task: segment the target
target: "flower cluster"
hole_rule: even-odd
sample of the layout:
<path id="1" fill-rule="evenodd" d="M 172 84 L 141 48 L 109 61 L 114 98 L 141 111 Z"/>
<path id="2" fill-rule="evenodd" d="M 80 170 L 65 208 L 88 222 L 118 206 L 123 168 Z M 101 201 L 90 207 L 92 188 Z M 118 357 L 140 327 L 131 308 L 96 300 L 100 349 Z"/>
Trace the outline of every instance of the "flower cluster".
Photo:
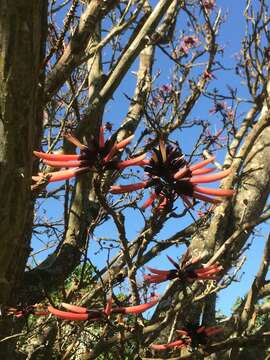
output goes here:
<path id="1" fill-rule="evenodd" d="M 185 284 L 194 282 L 196 280 L 217 280 L 217 274 L 223 270 L 223 267 L 216 263 L 210 266 L 203 266 L 201 262 L 202 257 L 192 258 L 187 251 L 178 265 L 171 257 L 167 256 L 170 262 L 174 265 L 175 269 L 167 270 L 160 270 L 148 267 L 146 268 L 153 274 L 144 275 L 145 280 L 150 283 L 160 283 L 165 281 L 174 279 L 178 278 Z"/>
<path id="2" fill-rule="evenodd" d="M 61 305 L 66 309 L 70 311 L 62 311 L 55 308 L 51 306 L 48 307 L 48 311 L 55 316 L 62 319 L 69 320 L 85 321 L 88 320 L 98 321 L 103 319 L 111 314 L 115 314 L 134 315 L 140 314 L 144 312 L 157 304 L 158 300 L 158 296 L 154 296 L 149 302 L 142 304 L 134 306 L 124 307 L 112 307 L 112 298 L 109 299 L 105 308 L 90 309 L 80 306 L 63 303 Z"/>
<path id="3" fill-rule="evenodd" d="M 146 153 L 123 161 L 119 159 L 119 153 L 131 142 L 133 135 L 119 142 L 113 142 L 111 138 L 105 142 L 104 135 L 104 129 L 111 128 L 109 123 L 101 128 L 98 140 L 93 139 L 87 146 L 71 135 L 65 135 L 67 140 L 80 149 L 80 154 L 50 154 L 36 151 L 33 153 L 47 165 L 56 168 L 68 168 L 47 174 L 49 182 L 65 180 L 89 171 L 94 171 L 101 173 L 107 170 L 120 170 L 130 166 L 142 166 L 147 176 L 142 182 L 125 185 L 112 185 L 109 191 L 114 194 L 121 194 L 143 189 L 152 188 L 152 193 L 141 208 L 145 209 L 157 201 L 159 211 L 171 208 L 175 200 L 181 198 L 188 208 L 192 208 L 196 201 L 200 200 L 214 204 L 220 203 L 222 197 L 229 197 L 234 194 L 234 190 L 203 187 L 199 184 L 214 182 L 224 178 L 230 174 L 231 170 L 227 169 L 214 173 L 215 167 L 208 167 L 214 160 L 214 156 L 191 165 L 185 158 L 180 148 L 174 144 L 167 144 L 161 139 L 158 147 L 154 148 L 149 159 L 145 159 Z M 105 307 L 89 308 L 65 303 L 61 304 L 63 311 L 51 305 L 47 306 L 33 305 L 6 309 L 6 315 L 13 315 L 17 318 L 30 315 L 41 316 L 51 315 L 59 319 L 75 321 L 103 321 L 114 314 L 131 315 L 140 314 L 156 305 L 159 299 L 154 294 L 148 302 L 133 306 L 113 306 L 111 296 Z M 146 282 L 155 284 L 174 279 L 179 279 L 186 286 L 198 280 L 216 280 L 224 268 L 217 263 L 209 266 L 203 265 L 201 256 L 193 258 L 188 251 L 178 263 L 168 256 L 169 261 L 173 264 L 174 268 L 169 270 L 161 270 L 148 267 L 150 274 L 144 275 Z M 190 346 L 194 347 L 207 344 L 209 337 L 220 332 L 221 328 L 200 326 L 188 324 L 185 328 L 176 331 L 181 338 L 167 344 L 152 344 L 152 348 L 156 350 L 164 350 L 172 348 L 180 348 Z M 196 45 L 197 40 L 192 37 L 184 37 L 183 44 L 188 48 Z M 172 94 L 172 88 L 164 85 L 159 92 L 163 96 Z M 42 180 L 43 174 L 32 177 L 36 181 Z M 223 105 L 215 111 L 225 111 L 227 107 Z M 215 135 L 215 139 L 220 139 L 221 132 Z"/>
<path id="4" fill-rule="evenodd" d="M 202 137 L 202 142 L 206 144 L 208 144 L 207 145 L 209 149 L 212 145 L 214 149 L 222 148 L 224 143 L 227 139 L 227 136 L 223 136 L 222 133 L 224 129 L 223 128 L 219 129 L 214 133 L 213 134 L 209 128 L 206 128 Z"/>
<path id="5" fill-rule="evenodd" d="M 215 100 L 214 107 L 209 110 L 209 113 L 213 114 L 220 113 L 223 117 L 224 118 L 233 119 L 234 115 L 234 111 L 228 106 L 226 102 L 216 102 Z"/>
<path id="6" fill-rule="evenodd" d="M 166 344 L 151 344 L 151 348 L 155 350 L 165 350 L 173 348 L 177 348 L 179 349 L 191 345 L 194 349 L 200 345 L 205 345 L 210 341 L 209 337 L 214 336 L 222 332 L 223 330 L 222 328 L 217 326 L 207 327 L 199 325 L 187 324 L 186 327 L 176 331 L 179 336 L 180 334 L 180 339 Z"/>
<path id="7" fill-rule="evenodd" d="M 118 151 L 123 149 L 130 143 L 134 136 L 132 135 L 118 143 L 111 144 L 110 140 L 105 141 L 104 136 L 104 127 L 101 127 L 98 141 L 93 139 L 90 147 L 83 144 L 76 138 L 70 134 L 65 135 L 66 139 L 71 143 L 80 149 L 80 154 L 50 154 L 42 152 L 34 151 L 34 153 L 38 158 L 42 159 L 43 163 L 49 166 L 57 168 L 70 168 L 67 170 L 59 171 L 45 174 L 49 182 L 53 182 L 57 181 L 66 180 L 76 176 L 87 172 L 91 170 L 99 171 L 122 169 L 131 166 L 140 165 L 145 156 L 145 153 L 140 156 L 123 161 L 120 161 L 117 157 Z M 42 180 L 43 174 L 39 174 L 40 175 L 31 177 L 35 181 Z"/>
<path id="8" fill-rule="evenodd" d="M 110 297 L 107 303 L 105 308 L 87 309 L 89 308 L 63 303 L 60 305 L 69 311 L 63 311 L 53 307 L 54 306 L 35 305 L 25 306 L 18 306 L 15 308 L 7 308 L 5 312 L 6 315 L 14 315 L 16 318 L 30 315 L 41 316 L 52 315 L 58 318 L 66 320 L 83 321 L 90 320 L 95 321 L 99 321 L 105 318 L 111 314 L 135 315 L 140 314 L 146 311 L 157 304 L 158 300 L 158 296 L 154 295 L 149 302 L 134 306 L 120 307 L 112 307 L 112 298 Z"/>
<path id="9" fill-rule="evenodd" d="M 196 37 L 192 35 L 188 35 L 190 36 L 184 36 L 182 40 L 178 46 L 175 49 L 172 54 L 173 59 L 177 59 L 183 56 L 188 56 L 189 50 L 195 47 L 196 47 L 199 42 L 199 39 Z"/>
<path id="10" fill-rule="evenodd" d="M 18 318 L 24 317 L 30 315 L 41 316 L 45 316 L 50 314 L 47 308 L 47 306 L 42 305 L 38 304 L 40 305 L 31 305 L 27 306 L 21 305 L 17 305 L 16 308 L 12 307 L 7 308 L 4 312 L 6 316 L 7 315 L 12 315 Z"/>
<path id="11" fill-rule="evenodd" d="M 213 10 L 216 4 L 216 1 L 214 0 L 203 0 L 202 2 L 203 6 L 205 9 L 205 10 L 209 11 Z"/>
<path id="12" fill-rule="evenodd" d="M 175 91 L 172 85 L 170 84 L 165 84 L 156 89 L 152 93 L 152 99 L 149 103 L 153 106 L 151 107 L 155 107 L 159 105 L 163 105 L 165 102 L 166 101 L 172 102 Z"/>
<path id="13" fill-rule="evenodd" d="M 191 199 L 197 199 L 215 204 L 220 203 L 221 199 L 216 197 L 229 197 L 234 194 L 234 190 L 230 189 L 218 189 L 199 186 L 198 184 L 213 182 L 224 178 L 230 174 L 231 170 L 229 169 L 210 175 L 204 175 L 215 170 L 215 168 L 205 168 L 205 166 L 214 161 L 214 156 L 191 166 L 185 159 L 181 151 L 176 146 L 166 145 L 160 140 L 159 148 L 153 150 L 151 159 L 141 161 L 145 166 L 145 170 L 148 174 L 148 179 L 139 183 L 127 185 L 117 185 L 111 186 L 111 192 L 115 194 L 120 194 L 152 187 L 154 191 L 142 207 L 144 209 L 151 205 L 156 198 L 160 197 L 162 206 L 173 201 L 179 196 L 189 208 L 193 206 Z"/>

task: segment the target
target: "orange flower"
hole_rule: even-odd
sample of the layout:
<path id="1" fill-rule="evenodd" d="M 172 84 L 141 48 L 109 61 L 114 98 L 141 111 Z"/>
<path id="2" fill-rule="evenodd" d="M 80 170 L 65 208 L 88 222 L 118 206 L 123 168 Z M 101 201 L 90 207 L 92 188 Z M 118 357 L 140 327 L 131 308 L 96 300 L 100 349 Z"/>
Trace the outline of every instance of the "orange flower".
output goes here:
<path id="1" fill-rule="evenodd" d="M 158 196 L 160 198 L 161 208 L 165 206 L 180 197 L 188 207 L 194 206 L 190 200 L 196 199 L 215 204 L 222 202 L 221 197 L 229 197 L 234 194 L 234 190 L 230 189 L 218 189 L 199 186 L 198 184 L 218 181 L 226 177 L 230 174 L 231 170 L 229 169 L 213 174 L 205 175 L 215 170 L 215 168 L 205 168 L 205 166 L 214 161 L 214 157 L 202 161 L 196 164 L 191 165 L 186 162 L 182 153 L 178 148 L 170 146 L 165 146 L 164 142 L 160 141 L 159 148 L 153 150 L 151 160 L 142 160 L 141 165 L 145 165 L 145 171 L 148 173 L 149 179 L 143 182 L 127 185 L 117 185 L 111 186 L 110 191 L 115 194 L 119 194 L 152 187 L 154 188 L 154 192 L 147 201 L 143 204 L 142 208 L 144 209 L 151 205 Z"/>
<path id="2" fill-rule="evenodd" d="M 89 320 L 95 320 L 93 321 L 102 320 L 106 316 L 112 314 L 116 314 L 133 315 L 140 314 L 147 310 L 156 305 L 158 301 L 158 297 L 154 296 L 149 302 L 142 304 L 133 306 L 125 307 L 112 307 L 112 298 L 109 299 L 107 304 L 105 308 L 92 309 L 90 310 L 84 307 L 80 307 L 80 306 L 63 303 L 62 302 L 62 306 L 70 311 L 62 311 L 55 308 L 51 306 L 48 306 L 48 311 L 53 315 L 59 318 L 66 320 L 84 321 Z"/>
<path id="3" fill-rule="evenodd" d="M 192 347 L 197 347 L 200 345 L 205 345 L 210 341 L 209 337 L 213 336 L 223 331 L 222 327 L 217 326 L 207 327 L 199 325 L 188 324 L 180 330 L 175 330 L 180 337 L 180 339 L 166 344 L 151 344 L 151 348 L 155 350 L 166 350 L 172 348 L 181 348 L 185 347 L 189 345 Z"/>
<path id="4" fill-rule="evenodd" d="M 214 264 L 210 266 L 203 266 L 201 263 L 201 257 L 192 258 L 187 251 L 178 265 L 172 258 L 168 256 L 169 261 L 174 265 L 175 269 L 167 270 L 160 270 L 148 267 L 146 268 L 153 274 L 144 275 L 145 280 L 150 283 L 159 283 L 170 280 L 178 278 L 185 283 L 190 283 L 196 280 L 216 280 L 217 276 L 216 274 L 223 270 L 223 267 L 218 264 Z"/>
<path id="5" fill-rule="evenodd" d="M 57 168 L 71 168 L 71 169 L 54 172 L 46 174 L 49 182 L 61 181 L 69 179 L 83 173 L 93 170 L 101 169 L 104 171 L 110 169 L 122 169 L 127 167 L 141 164 L 146 154 L 123 161 L 118 160 L 116 157 L 117 152 L 125 147 L 130 143 L 134 136 L 132 135 L 118 143 L 112 144 L 108 139 L 105 143 L 104 136 L 104 128 L 101 126 L 98 142 L 93 140 L 90 147 L 83 144 L 73 136 L 69 134 L 65 135 L 67 140 L 80 149 L 80 154 L 51 154 L 35 151 L 34 154 L 41 159 L 46 165 Z M 38 181 L 42 179 L 42 173 L 37 176 L 32 177 L 33 181 Z"/>

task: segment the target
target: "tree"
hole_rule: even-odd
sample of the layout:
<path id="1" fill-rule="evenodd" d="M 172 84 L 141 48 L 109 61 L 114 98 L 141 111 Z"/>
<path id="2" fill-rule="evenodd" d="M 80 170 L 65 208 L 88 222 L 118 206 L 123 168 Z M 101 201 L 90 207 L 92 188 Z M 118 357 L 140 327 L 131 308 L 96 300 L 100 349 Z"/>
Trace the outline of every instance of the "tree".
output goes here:
<path id="1" fill-rule="evenodd" d="M 216 302 L 219 292 L 238 280 L 251 240 L 257 241 L 257 231 L 270 217 L 267 201 L 270 189 L 269 66 L 270 50 L 267 5 L 265 1 L 247 1 L 243 13 L 246 30 L 233 70 L 226 68 L 225 50 L 219 33 L 227 19 L 215 1 L 139 0 L 44 1 L 22 0 L 15 2 L 2 0 L 0 4 L 1 84 L 0 162 L 1 212 L 0 294 L 1 312 L 1 358 L 41 359 L 46 358 L 76 359 L 113 358 L 169 358 L 179 359 L 217 357 L 235 359 L 252 355 L 254 350 L 264 359 L 268 350 L 269 281 L 268 276 L 270 238 L 266 239 L 260 266 L 249 290 L 229 318 L 219 319 Z M 168 258 L 174 268 L 164 272 L 161 265 L 145 269 L 150 261 L 163 261 L 171 248 L 177 251 L 174 258 Z M 234 72 L 238 80 L 237 88 L 218 78 Z M 209 109 L 218 129 L 214 132 L 209 120 L 204 120 L 203 110 Z M 155 284 L 170 280 L 168 287 L 157 297 Z M 220 189 L 202 184 L 221 180 Z M 154 305 L 154 310 L 146 317 L 141 313 Z M 97 261 L 99 254 L 105 266 L 100 267 Z M 67 312 L 59 311 L 62 301 Z M 85 321 L 69 321 L 61 318 Z"/>

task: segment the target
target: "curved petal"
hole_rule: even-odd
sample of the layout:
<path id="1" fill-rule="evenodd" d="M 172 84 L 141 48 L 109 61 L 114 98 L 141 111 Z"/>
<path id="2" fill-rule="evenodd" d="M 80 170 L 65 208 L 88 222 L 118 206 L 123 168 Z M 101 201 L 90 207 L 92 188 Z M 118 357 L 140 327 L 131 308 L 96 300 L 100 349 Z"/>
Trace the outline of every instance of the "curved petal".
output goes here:
<path id="1" fill-rule="evenodd" d="M 151 195 L 145 202 L 142 206 L 142 209 L 145 209 L 153 204 L 154 200 L 156 199 L 158 195 L 155 192 L 151 194 Z"/>
<path id="2" fill-rule="evenodd" d="M 209 336 L 213 336 L 222 332 L 223 332 L 223 328 L 222 327 L 214 326 L 212 327 L 206 328 L 205 331 L 206 335 Z"/>
<path id="3" fill-rule="evenodd" d="M 71 311 L 72 312 L 79 313 L 83 314 L 88 313 L 88 309 L 87 308 L 76 305 L 74 305 L 66 303 L 64 303 L 64 302 L 60 304 L 66 309 Z"/>
<path id="4" fill-rule="evenodd" d="M 67 140 L 75 146 L 79 148 L 81 150 L 88 150 L 88 147 L 82 143 L 75 137 L 72 134 L 68 133 L 64 135 Z"/>
<path id="5" fill-rule="evenodd" d="M 48 182 L 54 182 L 58 181 L 67 180 L 80 174 L 85 173 L 90 170 L 89 169 L 88 167 L 83 167 L 85 168 L 76 168 L 69 170 L 58 171 L 56 172 L 45 174 L 47 177 L 47 175 L 51 177 L 48 180 Z"/>
<path id="6" fill-rule="evenodd" d="M 123 161 L 121 161 L 117 162 L 116 167 L 117 169 L 121 169 L 125 168 L 129 166 L 141 165 L 141 164 L 144 159 L 146 155 L 147 154 L 142 154 L 142 155 Z"/>
<path id="7" fill-rule="evenodd" d="M 139 314 L 149 309 L 154 306 L 158 303 L 158 298 L 156 298 L 151 301 L 150 302 L 134 306 L 126 307 L 121 307 L 112 309 L 112 312 L 116 313 L 129 314 Z"/>
<path id="8" fill-rule="evenodd" d="M 42 152 L 34 151 L 33 150 L 34 155 L 39 158 L 54 161 L 64 161 L 75 160 L 79 160 L 80 156 L 81 155 L 73 154 L 51 154 Z"/>
<path id="9" fill-rule="evenodd" d="M 179 180 L 181 178 L 185 177 L 190 171 L 189 167 L 188 166 L 184 166 L 184 167 L 174 174 L 174 176 L 173 176 L 175 180 Z"/>
<path id="10" fill-rule="evenodd" d="M 216 170 L 217 169 L 213 167 L 211 168 L 205 168 L 199 169 L 192 171 L 192 176 L 194 176 L 206 174 L 212 172 Z"/>
<path id="11" fill-rule="evenodd" d="M 215 157 L 213 156 L 208 159 L 202 161 L 198 163 L 191 166 L 190 165 L 190 170 L 193 171 L 201 168 L 214 161 L 215 159 Z"/>
<path id="12" fill-rule="evenodd" d="M 194 184 L 201 183 L 215 182 L 216 181 L 222 179 L 226 177 L 231 173 L 231 169 L 227 169 L 227 170 L 222 171 L 218 173 L 209 175 L 194 177 L 192 177 L 189 181 Z"/>
<path id="13" fill-rule="evenodd" d="M 123 148 L 129 144 L 131 142 L 135 135 L 132 135 L 127 138 L 112 146 L 111 150 L 109 152 L 104 159 L 103 159 L 105 163 L 111 160 L 118 150 L 122 149 Z"/>
<path id="14" fill-rule="evenodd" d="M 171 270 L 160 270 L 153 268 L 147 266 L 147 269 L 151 272 L 155 274 L 162 275 L 169 275 L 170 271 Z"/>
<path id="15" fill-rule="evenodd" d="M 132 135 L 124 139 L 115 145 L 117 149 L 118 150 L 123 148 L 127 146 L 133 139 L 135 135 Z"/>
<path id="16" fill-rule="evenodd" d="M 188 336 L 188 332 L 185 330 L 176 330 L 177 333 L 182 336 Z"/>
<path id="17" fill-rule="evenodd" d="M 138 183 L 126 185 L 114 185 L 110 187 L 110 192 L 114 194 L 120 194 L 128 192 L 130 192 L 145 188 L 149 183 L 149 181 L 145 181 L 145 182 Z"/>
<path id="18" fill-rule="evenodd" d="M 60 318 L 66 320 L 87 321 L 89 318 L 89 314 L 87 313 L 75 313 L 63 311 L 57 309 L 51 306 L 48 306 L 48 310 L 50 313 L 58 318 Z"/>
<path id="19" fill-rule="evenodd" d="M 210 188 L 200 187 L 195 185 L 194 188 L 195 191 L 201 193 L 209 195 L 220 196 L 233 196 L 235 192 L 233 189 L 220 189 Z"/>
<path id="20" fill-rule="evenodd" d="M 179 348 L 184 347 L 187 345 L 183 340 L 177 340 L 175 341 L 170 343 L 164 344 L 152 344 L 151 347 L 152 349 L 157 350 L 164 350 L 175 347 Z"/>
<path id="21" fill-rule="evenodd" d="M 144 275 L 144 280 L 145 280 L 150 283 L 155 283 L 157 284 L 168 280 L 167 277 L 169 275 L 146 275 L 148 274 Z"/>
<path id="22" fill-rule="evenodd" d="M 66 167 L 70 167 L 74 168 L 82 166 L 87 164 L 87 161 L 80 160 L 62 161 L 58 161 L 45 160 L 44 158 L 43 162 L 47 165 L 53 167 L 61 168 Z"/>

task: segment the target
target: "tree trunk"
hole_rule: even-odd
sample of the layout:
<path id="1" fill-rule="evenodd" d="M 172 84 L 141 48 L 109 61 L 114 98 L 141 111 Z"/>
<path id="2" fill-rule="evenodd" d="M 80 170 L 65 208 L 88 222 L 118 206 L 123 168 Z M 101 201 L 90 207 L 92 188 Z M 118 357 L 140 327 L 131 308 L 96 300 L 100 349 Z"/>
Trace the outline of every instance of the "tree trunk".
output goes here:
<path id="1" fill-rule="evenodd" d="M 0 232 L 1 236 L 0 241 L 1 248 L 0 257 L 0 306 L 11 305 L 16 302 L 14 291 L 23 274 L 30 249 L 30 244 L 33 208 L 33 202 L 30 189 L 32 171 L 33 167 L 32 159 L 33 148 L 37 146 L 42 122 L 42 110 L 41 102 L 43 70 L 42 62 L 44 57 L 46 38 L 47 0 L 1 0 L 0 5 L 0 175 Z M 1 337 L 6 335 L 6 321 L 3 321 L 0 330 Z M 7 353 L 0 352 L 1 359 L 7 358 Z M 1 330 L 5 322 L 5 331 Z"/>

